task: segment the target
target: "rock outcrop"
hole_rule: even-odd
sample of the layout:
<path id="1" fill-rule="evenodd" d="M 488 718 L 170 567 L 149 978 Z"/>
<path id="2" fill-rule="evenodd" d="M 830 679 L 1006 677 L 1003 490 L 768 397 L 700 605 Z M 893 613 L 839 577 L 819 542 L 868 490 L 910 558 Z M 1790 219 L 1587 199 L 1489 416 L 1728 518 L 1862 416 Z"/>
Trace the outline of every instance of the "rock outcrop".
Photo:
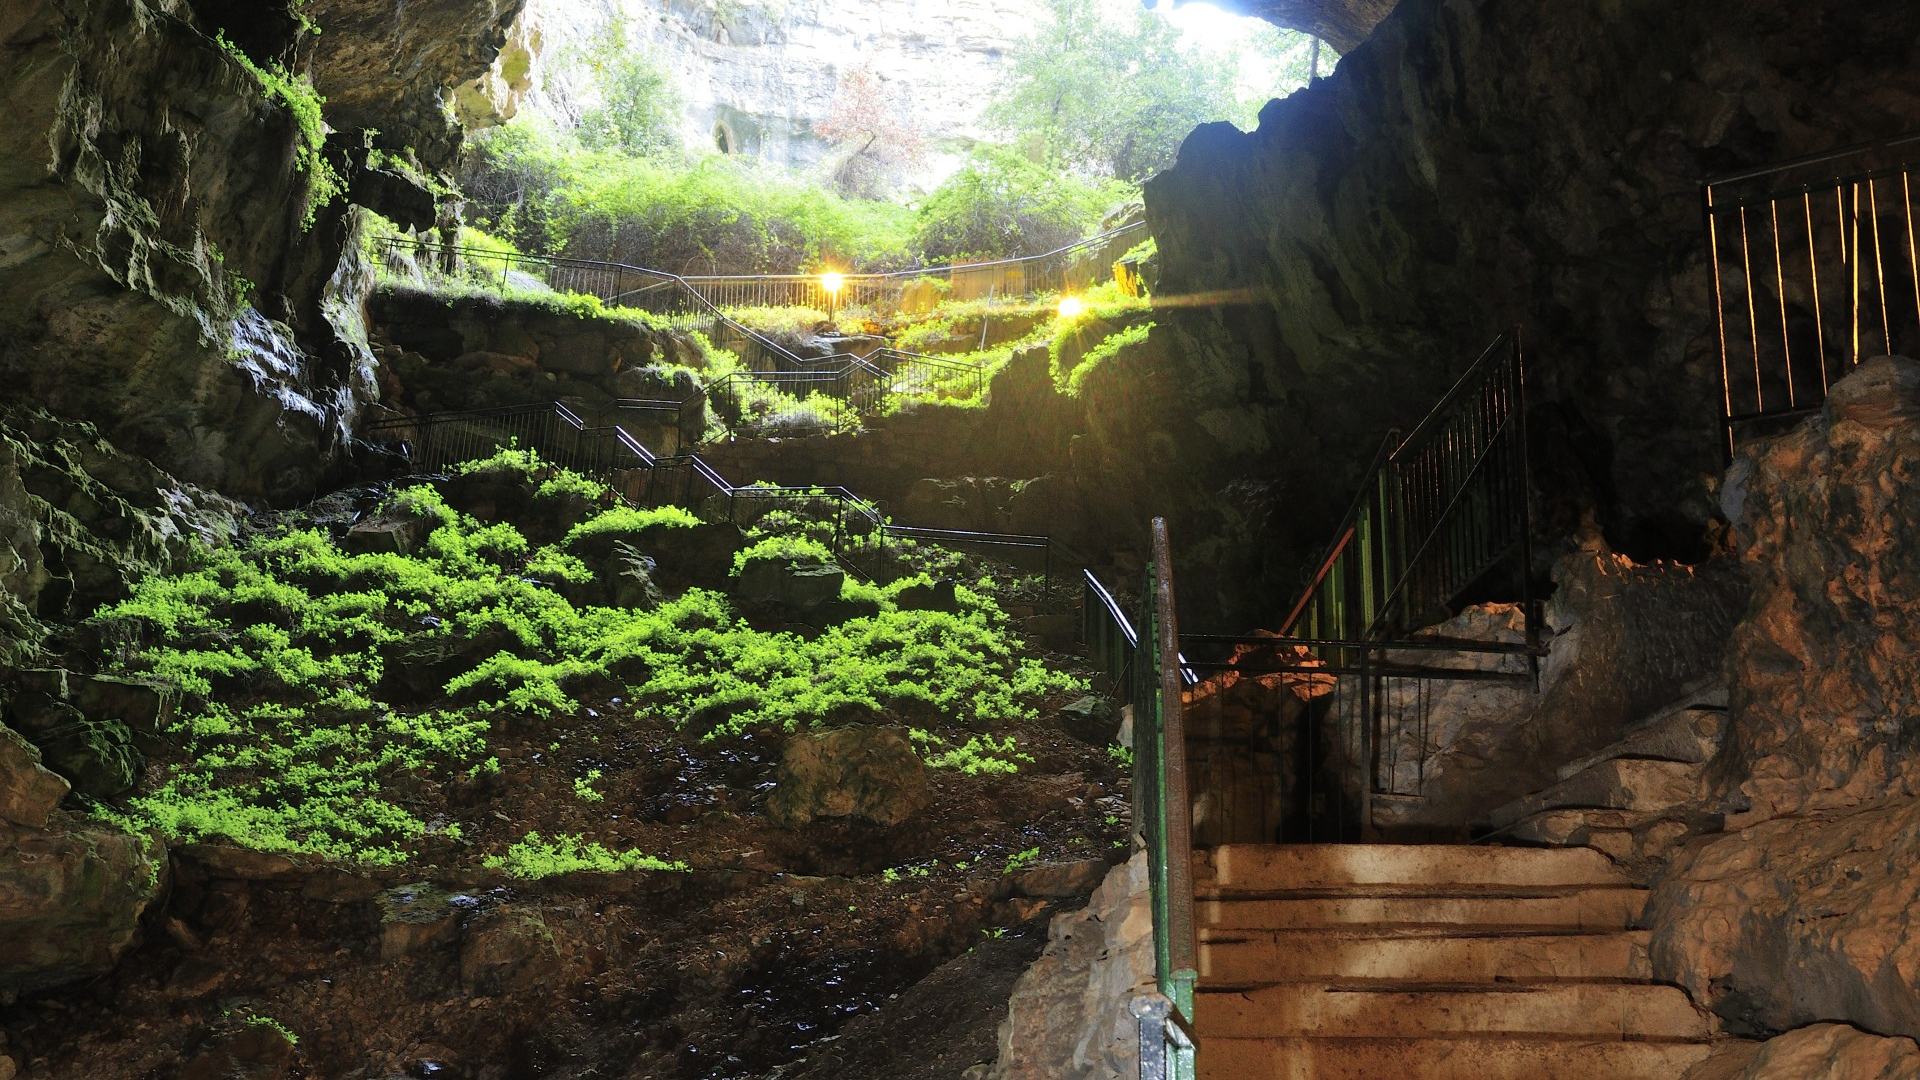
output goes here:
<path id="1" fill-rule="evenodd" d="M 140 917 L 165 882 L 166 852 L 157 841 L 100 825 L 79 823 L 57 814 L 45 829 L 0 825 L 0 992 L 38 990 L 108 972 L 135 936 Z"/>
<path id="2" fill-rule="evenodd" d="M 1834 386 L 1824 414 L 1779 439 L 1752 444 L 1730 470 L 1721 498 L 1754 593 L 1750 612 L 1734 636 L 1731 664 L 1731 739 L 1721 783 L 1736 825 L 1786 814 L 1842 809 L 1894 797 L 1920 796 L 1920 758 L 1913 754 L 1912 716 L 1920 713 L 1920 524 L 1911 511 L 1920 489 L 1920 363 L 1903 357 L 1870 359 Z"/>
<path id="3" fill-rule="evenodd" d="M 1903 1080 L 1920 1074 L 1920 1048 L 1910 1039 L 1880 1037 L 1842 1025 L 1815 1025 L 1778 1037 L 1763 1044 L 1733 1043 L 1684 1074 L 1681 1080 Z"/>
<path id="4" fill-rule="evenodd" d="M 1189 602 L 1201 601 L 1203 583 L 1237 607 L 1274 606 L 1292 591 L 1305 556 L 1321 546 L 1384 431 L 1414 422 L 1503 327 L 1525 323 L 1538 480 L 1554 522 L 1594 510 L 1613 548 L 1633 557 L 1697 557 L 1713 509 L 1705 479 L 1720 468 L 1718 365 L 1696 188 L 1705 175 L 1907 130 L 1920 124 L 1920 9 L 1719 0 L 1515 7 L 1464 0 L 1403 0 L 1329 79 L 1266 108 L 1255 133 L 1212 124 L 1189 136 L 1176 166 L 1147 185 L 1147 215 L 1160 244 L 1160 299 L 1197 298 L 1167 304 L 1138 360 L 1107 363 L 1086 381 L 1098 474 L 1131 476 L 1134 531 L 1150 512 L 1171 514 Z"/>
<path id="5" fill-rule="evenodd" d="M 920 183 L 931 183 L 948 173 L 971 145 L 986 134 L 981 118 L 990 98 L 980 91 L 1000 75 L 1009 51 L 1030 24 L 1034 8 L 1017 0 L 956 0 L 936 5 L 900 0 L 870 0 L 866 3 L 720 3 L 713 0 L 665 4 L 627 0 L 529 0 L 505 49 L 487 75 L 460 88 L 461 108 L 474 124 L 496 123 L 523 111 L 565 114 L 577 111 L 591 96 L 553 62 L 591 42 L 618 21 L 632 47 L 647 51 L 671 73 L 682 99 L 680 139 L 690 148 L 740 154 L 796 168 L 813 167 L 832 152 L 813 126 L 830 115 L 844 72 L 869 67 L 900 117 L 929 141 L 933 151 L 918 170 Z"/>
<path id="6" fill-rule="evenodd" d="M 1367 38 L 1377 24 L 1393 10 L 1397 0 L 1216 0 L 1215 6 L 1264 19 L 1283 28 L 1301 31 L 1328 43 L 1341 53 L 1349 52 Z"/>
<path id="7" fill-rule="evenodd" d="M 1104 1080 L 1138 1073 L 1138 1029 L 1127 1007 L 1133 996 L 1151 990 L 1154 980 L 1154 950 L 1145 853 L 1139 853 L 1109 872 L 1084 909 L 1054 917 L 1045 952 L 1016 983 L 1007 1018 L 1000 1028 L 1000 1052 L 988 1080 Z"/>

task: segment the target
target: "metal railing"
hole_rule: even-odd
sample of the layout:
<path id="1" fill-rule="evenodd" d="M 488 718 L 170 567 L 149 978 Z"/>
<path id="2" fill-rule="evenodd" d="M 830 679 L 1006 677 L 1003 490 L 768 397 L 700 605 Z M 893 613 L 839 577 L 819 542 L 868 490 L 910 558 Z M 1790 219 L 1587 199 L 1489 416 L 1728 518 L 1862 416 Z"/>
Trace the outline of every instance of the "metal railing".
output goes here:
<path id="1" fill-rule="evenodd" d="M 1035 296 L 1087 287 L 1104 277 L 1083 259 L 1087 252 L 1145 235 L 1145 222 L 1136 222 L 1039 255 L 990 261 L 925 267 L 887 273 L 838 275 L 838 291 L 829 291 L 823 274 L 685 276 L 614 262 L 505 252 L 396 236 L 376 239 L 382 252 L 426 260 L 435 273 L 464 272 L 472 283 L 510 291 L 516 284 L 595 297 L 605 304 L 642 310 L 669 321 L 690 324 L 716 318 L 734 322 L 723 309 L 755 307 L 799 307 L 827 311 L 856 308 L 878 315 L 931 306 L 938 299 L 1018 301 Z M 933 291 L 921 296 L 921 286 Z"/>
<path id="2" fill-rule="evenodd" d="M 703 519 L 751 526 L 778 509 L 824 528 L 836 557 L 850 570 L 867 579 L 878 578 L 897 555 L 898 542 L 921 543 L 990 556 L 1017 569 L 1040 573 L 1045 591 L 1051 592 L 1057 568 L 1067 565 L 1072 554 L 1050 536 L 925 528 L 891 523 L 877 505 L 841 486 L 734 485 L 695 453 L 657 454 L 619 423 L 592 424 L 570 407 L 558 402 L 491 409 L 396 417 L 365 424 L 362 437 L 395 446 L 419 472 L 435 472 L 512 447 L 535 450 L 544 460 L 602 481 L 630 502 L 644 507 L 679 506 Z"/>
<path id="3" fill-rule="evenodd" d="M 832 430 L 857 427 L 864 421 L 893 412 L 906 402 L 985 397 L 987 387 L 982 364 L 883 348 L 864 356 L 837 354 L 790 370 L 740 371 L 711 380 L 701 391 L 730 432 L 820 426 Z"/>
<path id="4" fill-rule="evenodd" d="M 1429 761 L 1437 749 L 1431 725 L 1441 684 L 1468 682 L 1532 686 L 1534 650 L 1525 644 L 1414 637 L 1399 641 L 1317 639 L 1271 635 L 1239 636 L 1196 634 L 1181 637 L 1182 663 L 1198 685 L 1187 695 L 1189 720 L 1224 704 L 1212 681 L 1227 674 L 1258 680 L 1280 679 L 1306 707 L 1293 740 L 1291 767 L 1281 779 L 1284 835 L 1303 842 L 1348 842 L 1363 839 L 1372 820 L 1372 804 L 1377 796 L 1417 797 L 1423 793 Z"/>
<path id="5" fill-rule="evenodd" d="M 1153 925 L 1155 989 L 1132 999 L 1129 1006 L 1138 1024 L 1142 1078 L 1189 1080 L 1194 1076 L 1196 1048 L 1190 1032 L 1198 970 L 1193 911 L 1191 816 L 1183 695 L 1191 679 L 1180 653 L 1169 537 L 1165 519 L 1155 519 L 1152 526 L 1153 556 L 1145 576 L 1142 620 L 1138 631 L 1116 598 L 1091 571 L 1083 571 L 1082 639 L 1097 670 L 1106 677 L 1109 690 L 1128 704 L 1132 715 L 1133 824 L 1146 850 Z"/>
<path id="6" fill-rule="evenodd" d="M 1864 358 L 1881 353 L 1920 354 L 1920 229 L 1916 228 L 1920 133 L 1710 179 L 1702 186 L 1721 370 L 1724 447 L 1730 456 L 1743 430 L 1812 413 L 1824 404 L 1829 386 Z"/>
<path id="7" fill-rule="evenodd" d="M 1281 633 L 1319 641 L 1378 641 L 1401 637 L 1421 626 L 1442 620 L 1460 595 L 1509 557 L 1518 554 L 1529 641 L 1537 640 L 1538 624 L 1531 589 L 1530 487 L 1525 428 L 1525 374 L 1518 330 L 1496 339 L 1408 437 L 1390 433 L 1328 549 L 1311 569 L 1305 590 L 1281 626 Z"/>
<path id="8" fill-rule="evenodd" d="M 1036 296 L 1085 288 L 1112 274 L 1110 267 L 1095 267 L 1083 258 L 1088 252 L 1132 238 L 1145 236 L 1145 222 L 1137 222 L 1037 255 L 989 261 L 930 266 L 885 273 L 839 275 L 837 291 L 829 292 L 820 274 L 722 275 L 688 276 L 685 280 L 719 307 L 800 307 L 818 310 L 858 309 L 875 314 L 893 314 L 931 303 L 934 299 L 1015 301 Z M 914 291 L 925 284 L 935 291 L 923 296 Z"/>

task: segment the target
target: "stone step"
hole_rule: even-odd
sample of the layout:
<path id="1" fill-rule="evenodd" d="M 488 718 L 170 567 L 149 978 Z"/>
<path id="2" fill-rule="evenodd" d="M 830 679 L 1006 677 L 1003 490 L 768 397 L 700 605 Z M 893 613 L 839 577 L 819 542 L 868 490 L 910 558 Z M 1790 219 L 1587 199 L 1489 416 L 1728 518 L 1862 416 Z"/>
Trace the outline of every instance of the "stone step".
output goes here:
<path id="1" fill-rule="evenodd" d="M 1583 849 L 1550 850 L 1482 845 L 1303 844 L 1299 845 L 1227 845 L 1195 852 L 1195 894 L 1211 898 L 1250 894 L 1270 895 L 1335 890 L 1351 895 L 1376 886 L 1383 892 L 1417 890 L 1432 894 L 1478 889 L 1495 892 L 1575 886 L 1626 886 L 1632 883 L 1600 853 Z"/>
<path id="2" fill-rule="evenodd" d="M 1302 929 L 1372 925 L 1427 925 L 1492 926 L 1600 930 L 1629 928 L 1638 919 L 1647 895 L 1640 889 L 1593 887 L 1532 896 L 1463 895 L 1345 896 L 1196 900 L 1194 921 L 1199 928 Z"/>
<path id="3" fill-rule="evenodd" d="M 1580 1039 L 1474 1037 L 1454 1039 L 1434 1038 L 1363 1039 L 1314 1038 L 1212 1039 L 1203 1041 L 1196 1061 L 1200 1080 L 1522 1080 L 1674 1080 L 1710 1054 L 1713 1044 L 1700 1042 L 1603 1041 Z"/>
<path id="4" fill-rule="evenodd" d="M 1449 983 L 1454 984 L 1546 980 L 1605 980 L 1646 981 L 1652 977 L 1647 948 L 1649 934 L 1639 931 L 1545 934 L 1522 931 L 1467 931 L 1454 927 L 1291 930 L 1239 930 L 1207 929 L 1199 931 L 1198 962 L 1201 984 L 1208 989 L 1241 988 L 1279 983 L 1355 980 Z"/>
<path id="5" fill-rule="evenodd" d="M 1489 816 L 1489 825 L 1502 830 L 1523 820 L 1553 809 L 1596 809 L 1653 812 L 1665 810 L 1697 798 L 1700 794 L 1702 766 L 1694 763 L 1634 758 L 1609 759 L 1545 790 L 1495 809 Z"/>
<path id="6" fill-rule="evenodd" d="M 1595 983 L 1476 986 L 1353 985 L 1333 983 L 1302 983 L 1270 986 L 1243 991 L 1213 991 L 1195 995 L 1195 1029 L 1205 1046 L 1213 1038 L 1341 1037 L 1435 1037 L 1489 1035 L 1615 1038 L 1704 1039 L 1713 1036 L 1712 1018 L 1694 1006 L 1684 991 L 1668 986 Z"/>
<path id="7" fill-rule="evenodd" d="M 1559 779 L 1566 780 L 1607 760 L 1619 758 L 1656 759 L 1700 764 L 1709 760 L 1718 750 L 1725 730 L 1726 714 L 1724 706 L 1701 706 L 1695 705 L 1675 710 L 1635 730 L 1606 748 L 1562 766 L 1558 771 Z"/>

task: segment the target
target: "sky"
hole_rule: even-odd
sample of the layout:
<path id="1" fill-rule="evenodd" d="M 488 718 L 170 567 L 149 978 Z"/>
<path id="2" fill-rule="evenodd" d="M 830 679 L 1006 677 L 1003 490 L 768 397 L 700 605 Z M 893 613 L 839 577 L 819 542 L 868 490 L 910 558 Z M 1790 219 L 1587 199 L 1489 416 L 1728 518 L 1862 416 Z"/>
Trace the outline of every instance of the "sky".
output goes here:
<path id="1" fill-rule="evenodd" d="M 1203 48 L 1219 50 L 1223 43 L 1239 43 L 1248 41 L 1256 34 L 1272 33 L 1272 26 L 1262 20 L 1224 11 L 1208 3 L 1184 3 L 1176 7 L 1172 0 L 1154 0 L 1150 8 L 1180 29 L 1188 43 Z M 1269 54 L 1250 48 L 1233 48 L 1229 50 L 1238 56 L 1241 90 L 1246 93 L 1265 93 L 1274 90 L 1279 76 L 1278 65 Z"/>

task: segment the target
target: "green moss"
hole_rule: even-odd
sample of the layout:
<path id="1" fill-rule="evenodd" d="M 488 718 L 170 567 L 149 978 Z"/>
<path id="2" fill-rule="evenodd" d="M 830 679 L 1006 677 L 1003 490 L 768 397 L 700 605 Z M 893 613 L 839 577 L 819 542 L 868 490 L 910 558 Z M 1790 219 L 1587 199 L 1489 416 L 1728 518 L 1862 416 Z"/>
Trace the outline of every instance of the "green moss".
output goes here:
<path id="1" fill-rule="evenodd" d="M 700 524 L 699 518 L 679 507 L 639 508 L 628 506 L 618 506 L 603 512 L 572 528 L 563 542 L 570 545 L 578 541 L 605 535 L 625 535 L 657 528 L 693 528 Z"/>
<path id="2" fill-rule="evenodd" d="M 300 137 L 296 145 L 296 164 L 309 178 L 307 204 L 302 224 L 311 229 L 319 209 L 345 194 L 346 182 L 325 158 L 323 153 L 327 132 L 323 111 L 325 100 L 316 91 L 307 76 L 295 76 L 278 64 L 260 65 L 221 34 L 216 36 L 216 43 L 258 82 L 267 99 L 288 109 L 298 126 Z"/>
<path id="3" fill-rule="evenodd" d="M 770 535 L 735 553 L 733 564 L 733 574 L 738 577 L 750 563 L 765 561 L 778 561 L 790 564 L 833 564 L 837 561 L 834 552 L 824 543 L 806 536 L 790 535 Z"/>
<path id="4" fill-rule="evenodd" d="M 580 836 L 561 834 L 548 841 L 538 833 L 529 833 L 523 840 L 512 845 L 504 856 L 490 856 L 483 861 L 485 866 L 521 879 L 534 880 L 565 874 L 582 872 L 608 874 L 637 871 L 684 872 L 690 869 L 685 862 L 669 861 L 635 851 L 613 851 L 596 842 L 584 841 Z"/>

